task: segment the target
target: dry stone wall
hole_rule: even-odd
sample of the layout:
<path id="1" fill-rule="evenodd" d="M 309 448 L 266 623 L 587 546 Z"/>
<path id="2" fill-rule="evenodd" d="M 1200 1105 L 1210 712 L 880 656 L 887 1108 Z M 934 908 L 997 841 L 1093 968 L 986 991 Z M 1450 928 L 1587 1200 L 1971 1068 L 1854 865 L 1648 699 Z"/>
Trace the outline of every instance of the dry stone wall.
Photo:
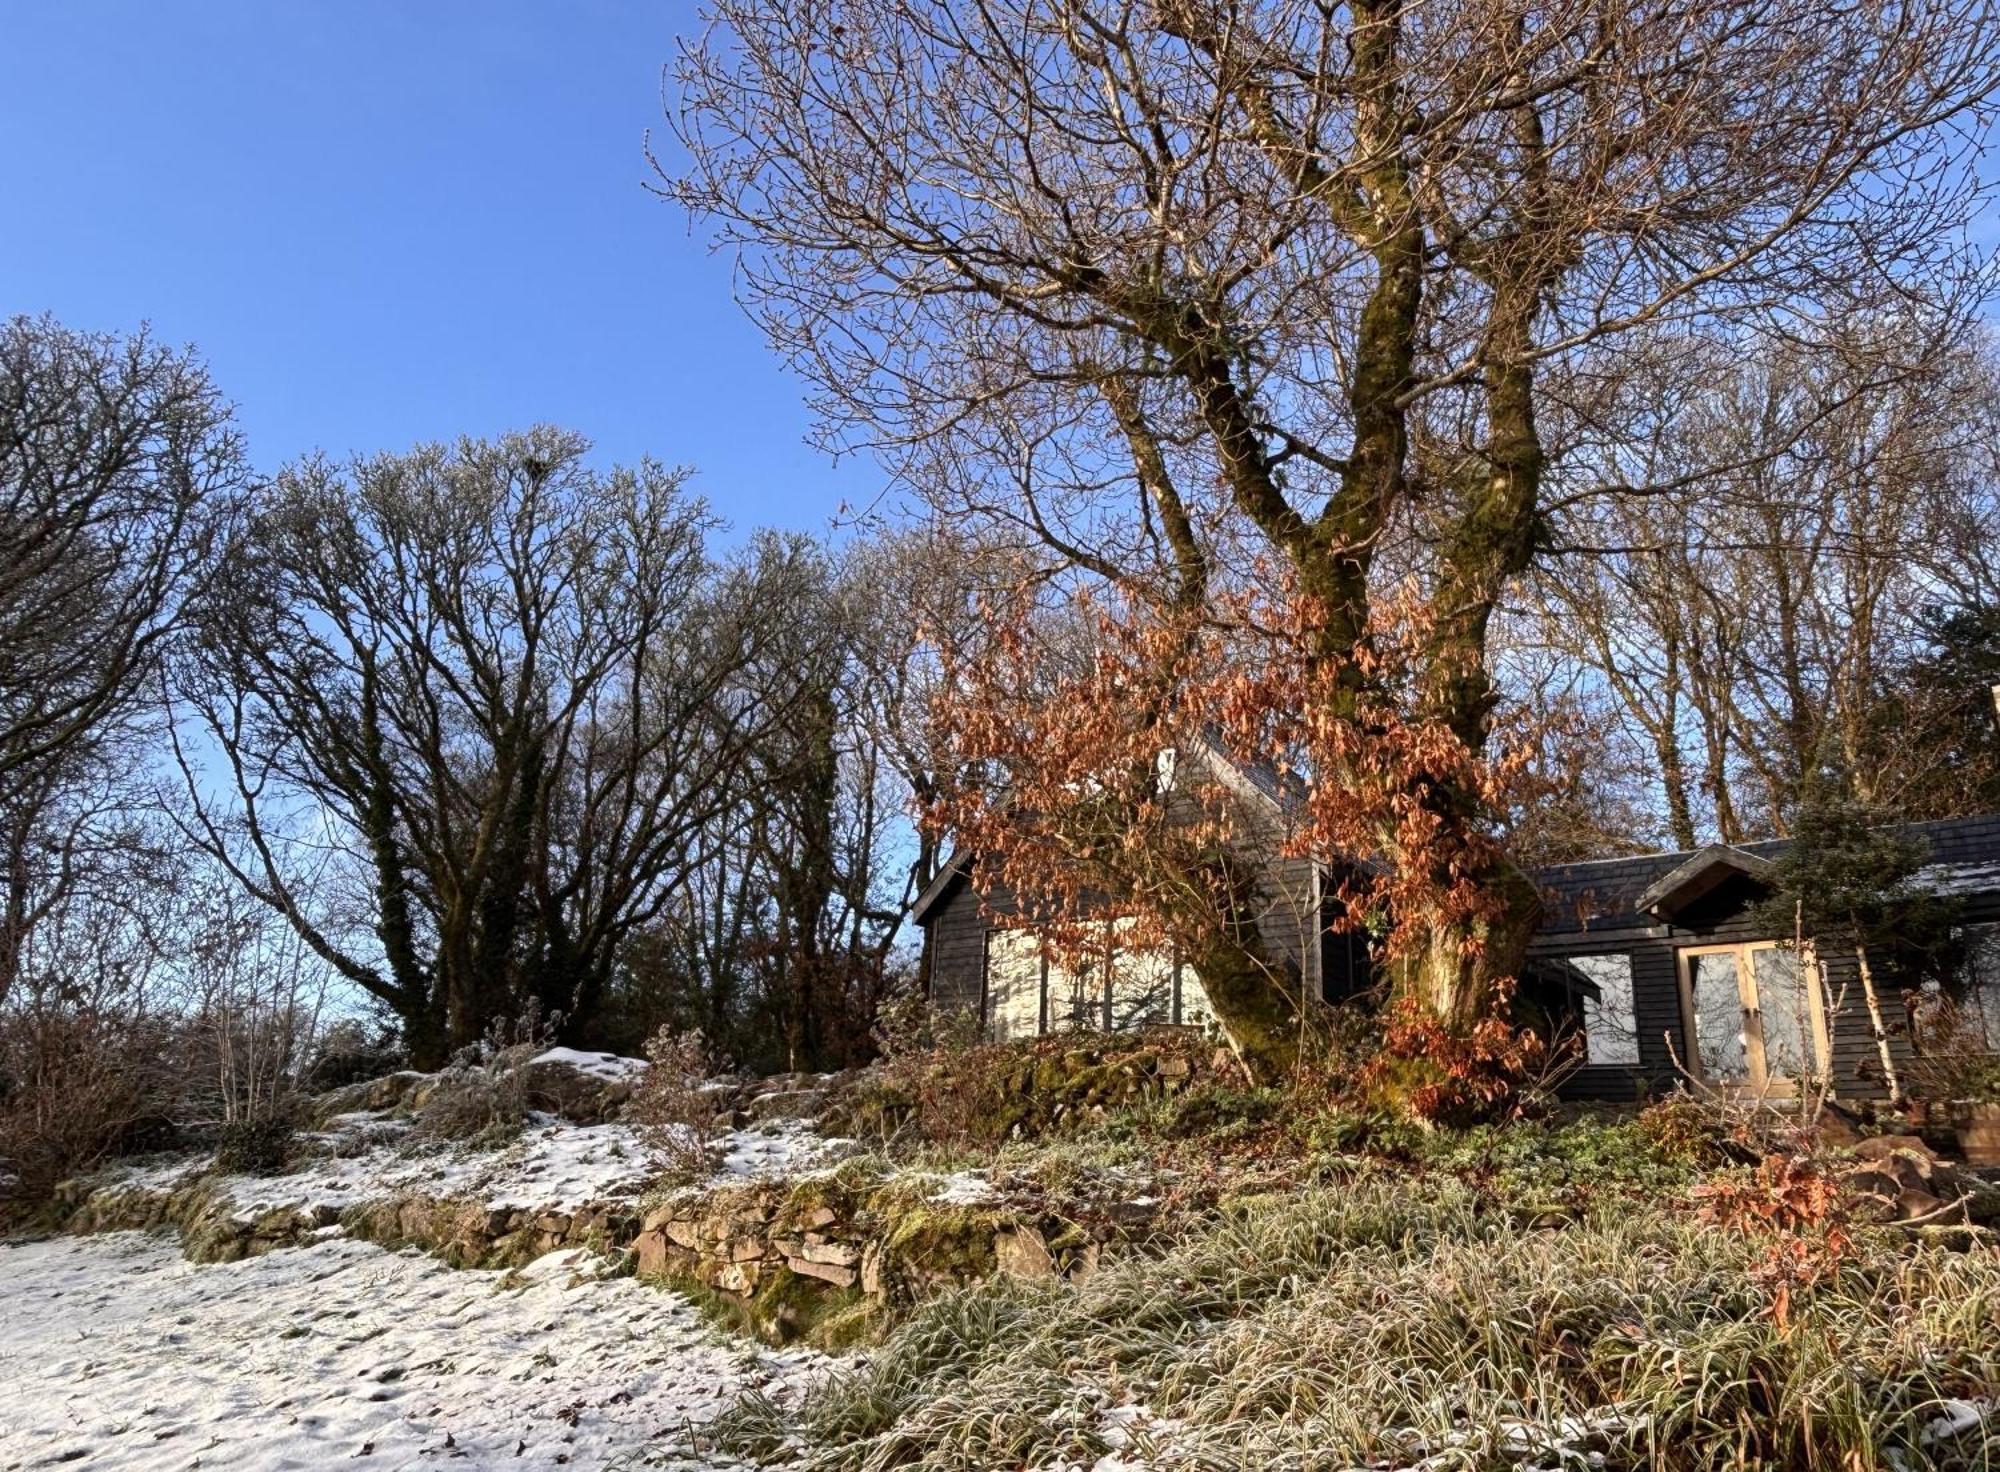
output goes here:
<path id="1" fill-rule="evenodd" d="M 801 1337 L 832 1346 L 936 1291 L 1002 1273 L 1031 1278 L 1078 1278 L 1093 1270 L 1107 1241 L 1131 1235 L 1136 1223 L 1085 1225 L 1039 1203 L 999 1198 L 969 1202 L 948 1199 L 935 1177 L 873 1175 L 845 1169 L 786 1184 L 757 1184 L 712 1193 L 680 1193 L 646 1215 L 635 1243 L 637 1273 L 710 1295 L 759 1336 L 778 1343 Z"/>

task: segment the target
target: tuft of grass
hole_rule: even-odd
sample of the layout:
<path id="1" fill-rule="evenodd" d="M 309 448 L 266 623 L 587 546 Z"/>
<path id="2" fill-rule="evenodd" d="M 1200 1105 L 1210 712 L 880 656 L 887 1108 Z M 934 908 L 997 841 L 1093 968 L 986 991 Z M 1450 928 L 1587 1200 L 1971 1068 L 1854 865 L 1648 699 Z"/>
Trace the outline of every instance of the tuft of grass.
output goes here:
<path id="1" fill-rule="evenodd" d="M 1370 1467 L 1895 1468 L 2000 1466 L 2000 1416 L 1942 1439 L 1931 1433 L 1944 1403 L 1995 1395 L 2000 1378 L 2000 1252 L 1880 1239 L 1794 1303 L 1782 1327 L 1753 1272 L 1759 1244 L 1665 1207 L 1620 1200 L 1557 1230 L 1522 1231 L 1488 1208 L 1479 1185 L 1443 1176 L 1412 1182 L 1370 1176 L 1224 1215 L 1159 1256 L 1125 1258 L 1078 1286 L 1000 1282 L 946 1294 L 918 1308 L 878 1354 L 841 1371 L 791 1410 L 752 1397 L 708 1430 L 726 1449 L 819 1472 L 1087 1464 L 1124 1444 L 1119 1408 L 1143 1407 L 1159 1466 L 1280 1469 Z"/>

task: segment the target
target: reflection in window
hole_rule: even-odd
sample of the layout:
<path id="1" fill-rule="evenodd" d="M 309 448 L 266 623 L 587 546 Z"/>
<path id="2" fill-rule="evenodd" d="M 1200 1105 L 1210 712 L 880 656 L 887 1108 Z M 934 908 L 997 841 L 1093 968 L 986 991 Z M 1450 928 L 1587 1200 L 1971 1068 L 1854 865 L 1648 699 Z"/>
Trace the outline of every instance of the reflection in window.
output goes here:
<path id="1" fill-rule="evenodd" d="M 985 980 L 986 1033 L 989 1041 L 1004 1042 L 1035 1036 L 1040 1030 L 1041 994 L 1043 964 L 1041 943 L 1034 933 L 1023 928 L 989 930 L 986 935 Z"/>
<path id="2" fill-rule="evenodd" d="M 1967 929 L 1962 936 L 1964 948 L 1959 977 L 1961 1005 L 1969 1030 L 1980 1036 L 1987 1051 L 2000 1052 L 2000 925 L 1983 925 Z"/>
<path id="3" fill-rule="evenodd" d="M 1072 962 L 1052 959 L 1048 975 L 1048 1012 L 1050 1031 L 1100 1030 L 1104 1019 L 1103 963 L 1097 955 L 1087 955 Z"/>
<path id="4" fill-rule="evenodd" d="M 1030 927 L 995 928 L 987 931 L 985 957 L 985 1032 L 990 1041 L 1003 1042 L 1048 1033 L 1139 1029 L 1176 1022 L 1193 1026 L 1212 1025 L 1214 1016 L 1193 966 L 1177 962 L 1171 946 L 1145 947 L 1124 944 L 1131 921 L 1106 922 L 1101 941 L 1070 960 L 1052 950 Z"/>
<path id="5" fill-rule="evenodd" d="M 1621 954 L 1569 957 L 1567 963 L 1588 985 L 1580 989 L 1587 1063 L 1591 1064 L 1630 1065 L 1641 1061 L 1631 955 Z"/>
<path id="6" fill-rule="evenodd" d="M 1121 933 L 1129 928 L 1129 921 L 1118 922 L 1112 955 L 1111 1012 L 1110 1026 L 1114 1030 L 1138 1029 L 1172 1021 L 1173 987 L 1173 959 L 1171 950 L 1163 947 L 1126 947 Z"/>
<path id="7" fill-rule="evenodd" d="M 1196 969 L 1186 961 L 1178 965 L 1179 981 L 1179 1023 L 1184 1026 L 1210 1028 L 1215 1025 L 1216 1019 Z"/>
<path id="8" fill-rule="evenodd" d="M 1814 1039 L 1811 1003 L 1807 991 L 1810 974 L 1800 963 L 1799 953 L 1787 946 L 1754 948 L 1750 953 L 1767 1075 L 1801 1079 L 1814 1071 L 1817 1049 Z"/>
<path id="9" fill-rule="evenodd" d="M 1746 1025 L 1738 977 L 1736 952 L 1732 950 L 1716 953 L 1698 953 L 1688 957 L 1688 978 L 1701 1077 L 1713 1083 L 1739 1083 L 1750 1078 Z"/>

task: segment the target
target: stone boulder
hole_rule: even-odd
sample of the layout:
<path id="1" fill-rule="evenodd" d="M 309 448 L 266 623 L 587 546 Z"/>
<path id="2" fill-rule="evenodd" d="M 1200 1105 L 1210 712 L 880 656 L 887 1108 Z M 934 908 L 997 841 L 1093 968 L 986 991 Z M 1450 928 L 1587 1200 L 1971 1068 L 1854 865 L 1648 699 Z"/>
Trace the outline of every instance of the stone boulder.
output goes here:
<path id="1" fill-rule="evenodd" d="M 805 1088 L 784 1088 L 759 1093 L 749 1100 L 747 1114 L 750 1120 L 757 1122 L 791 1119 L 808 1120 L 817 1118 L 827 1106 L 827 1094 L 822 1090 Z"/>
<path id="2" fill-rule="evenodd" d="M 1854 1161 L 1845 1174 L 1845 1183 L 1854 1196 L 1859 1211 L 1869 1220 L 1887 1224 L 1983 1225 L 2000 1218 L 2000 1192 L 1944 1161 L 1915 1135 L 1884 1135 L 1858 1141 L 1848 1152 Z"/>
<path id="3" fill-rule="evenodd" d="M 620 1118 L 646 1065 L 642 1060 L 558 1048 L 545 1051 L 522 1066 L 525 1102 L 529 1108 L 551 1114 L 575 1124 L 596 1125 Z"/>
<path id="4" fill-rule="evenodd" d="M 421 1101 L 435 1086 L 435 1076 L 408 1069 L 377 1078 L 360 1081 L 322 1094 L 311 1100 L 310 1115 L 316 1127 L 324 1128 L 327 1123 L 338 1116 L 355 1113 L 400 1114 L 414 1113 L 421 1105 Z"/>

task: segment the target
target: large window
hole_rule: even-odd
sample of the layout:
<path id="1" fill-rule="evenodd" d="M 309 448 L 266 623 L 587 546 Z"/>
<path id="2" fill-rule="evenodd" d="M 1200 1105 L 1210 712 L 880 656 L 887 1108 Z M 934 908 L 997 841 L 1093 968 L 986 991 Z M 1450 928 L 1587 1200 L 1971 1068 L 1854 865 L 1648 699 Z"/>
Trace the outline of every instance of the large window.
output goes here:
<path id="1" fill-rule="evenodd" d="M 1192 967 L 1177 963 L 1171 948 L 1124 946 L 1119 940 L 1129 921 L 1106 922 L 1105 945 L 1069 962 L 1047 955 L 1036 932 L 1026 927 L 992 928 L 986 935 L 983 1017 L 987 1038 L 998 1043 L 1050 1032 L 1136 1029 L 1175 1022 L 1199 1026 L 1213 1021 L 1204 992 Z"/>
<path id="2" fill-rule="evenodd" d="M 1968 928 L 1961 936 L 1964 947 L 1959 978 L 1961 1005 L 1968 1031 L 1980 1038 L 1988 1051 L 2000 1052 L 2000 925 L 1987 924 Z"/>
<path id="3" fill-rule="evenodd" d="M 1581 1008 L 1583 1015 L 1587 1063 L 1594 1065 L 1632 1065 L 1640 1062 L 1639 1032 L 1634 987 L 1632 957 L 1626 953 L 1570 957 L 1566 963 L 1588 984 L 1582 989 Z"/>

